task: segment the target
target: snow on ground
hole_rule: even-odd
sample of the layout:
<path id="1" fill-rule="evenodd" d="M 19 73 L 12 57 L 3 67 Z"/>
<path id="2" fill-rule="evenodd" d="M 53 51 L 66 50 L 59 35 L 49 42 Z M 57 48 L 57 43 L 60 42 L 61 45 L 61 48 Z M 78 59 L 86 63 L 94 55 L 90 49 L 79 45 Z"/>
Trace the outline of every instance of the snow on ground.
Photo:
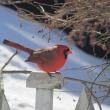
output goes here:
<path id="1" fill-rule="evenodd" d="M 62 33 L 58 30 L 53 30 L 53 31 L 49 33 L 49 30 L 44 28 L 42 24 L 30 22 L 25 20 L 22 20 L 18 18 L 16 13 L 15 12 L 1 6 L 0 7 L 0 43 L 5 38 L 16 41 L 20 43 L 29 47 L 36 48 L 47 47 L 55 44 L 57 43 L 55 42 L 69 44 L 64 41 L 65 40 L 60 41 L 60 36 L 67 36 L 63 33 Z M 32 110 L 34 109 L 35 97 L 35 89 L 26 88 L 26 79 L 29 75 L 18 74 L 20 75 L 17 74 L 13 75 L 4 75 L 4 83 L 5 93 L 9 103 L 11 110 Z M 97 72 L 100 71 L 101 68 L 98 69 L 92 73 L 92 77 L 91 78 L 91 73 L 89 73 L 83 70 L 79 71 L 80 70 L 67 70 L 68 68 L 75 67 L 80 67 L 80 66 L 96 64 L 102 63 L 105 61 L 93 57 L 84 53 L 76 47 L 72 46 L 73 51 L 73 55 L 70 56 L 69 59 L 63 68 L 62 68 L 61 72 L 64 76 L 77 77 L 75 78 L 86 79 L 92 79 Z M 64 92 L 60 90 L 55 90 L 54 95 L 54 110 L 74 110 L 76 104 L 78 100 L 79 95 L 81 91 L 82 86 L 79 84 L 75 82 L 71 83 L 69 82 L 65 82 L 64 90 L 69 91 L 71 90 L 73 92 Z M 20 52 L 11 62 L 6 68 L 6 70 L 30 70 L 35 71 L 35 65 L 23 62 L 27 58 L 27 54 Z M 5 62 L 6 62 L 13 53 L 15 50 L 5 46 L 1 43 L 0 44 L 0 67 L 2 67 L 4 63 Z M 49 43 L 47 42 L 49 34 L 53 37 L 52 41 Z M 103 110 L 107 110 L 110 109 L 110 107 L 103 105 Z M 39 34 L 39 30 L 43 30 L 43 32 Z M 57 35 L 59 39 L 54 39 Z M 20 26 L 21 21 L 22 23 L 22 29 Z M 46 35 L 48 37 L 42 37 Z M 106 103 L 109 105 L 109 102 Z M 98 110 L 98 106 L 97 109 L 95 110 Z"/>

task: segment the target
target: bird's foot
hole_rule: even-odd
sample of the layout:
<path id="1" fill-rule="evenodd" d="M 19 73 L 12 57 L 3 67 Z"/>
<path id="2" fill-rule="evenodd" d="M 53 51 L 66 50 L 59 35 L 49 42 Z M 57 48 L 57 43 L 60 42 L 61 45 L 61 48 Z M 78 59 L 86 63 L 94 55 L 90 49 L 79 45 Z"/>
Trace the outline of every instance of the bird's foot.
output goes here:
<path id="1" fill-rule="evenodd" d="M 54 76 L 50 73 L 46 73 L 48 74 L 50 78 L 54 77 L 56 76 Z"/>
<path id="2" fill-rule="evenodd" d="M 46 73 L 50 76 L 49 77 L 53 76 L 49 73 Z"/>
<path id="3" fill-rule="evenodd" d="M 46 73 L 48 74 L 50 78 L 55 77 L 55 74 L 62 74 L 58 71 L 55 71 L 55 73 Z"/>

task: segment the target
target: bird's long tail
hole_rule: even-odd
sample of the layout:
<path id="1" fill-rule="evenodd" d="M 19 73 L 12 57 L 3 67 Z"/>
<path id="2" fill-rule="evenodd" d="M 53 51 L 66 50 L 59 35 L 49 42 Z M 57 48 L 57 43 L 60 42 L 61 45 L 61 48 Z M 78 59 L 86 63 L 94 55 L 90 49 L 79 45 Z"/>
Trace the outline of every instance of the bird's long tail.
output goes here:
<path id="1" fill-rule="evenodd" d="M 31 54 L 34 50 L 30 48 L 28 48 L 22 45 L 12 41 L 8 40 L 5 39 L 3 42 L 5 44 L 12 47 L 17 49 L 28 53 Z"/>

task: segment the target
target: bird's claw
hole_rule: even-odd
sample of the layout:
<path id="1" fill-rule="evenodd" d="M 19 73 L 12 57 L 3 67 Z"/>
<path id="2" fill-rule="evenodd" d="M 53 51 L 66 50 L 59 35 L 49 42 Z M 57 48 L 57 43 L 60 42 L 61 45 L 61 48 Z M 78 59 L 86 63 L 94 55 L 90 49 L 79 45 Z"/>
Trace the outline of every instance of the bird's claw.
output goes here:
<path id="1" fill-rule="evenodd" d="M 56 76 L 54 76 L 50 73 L 46 73 L 48 74 L 50 78 L 54 77 Z"/>

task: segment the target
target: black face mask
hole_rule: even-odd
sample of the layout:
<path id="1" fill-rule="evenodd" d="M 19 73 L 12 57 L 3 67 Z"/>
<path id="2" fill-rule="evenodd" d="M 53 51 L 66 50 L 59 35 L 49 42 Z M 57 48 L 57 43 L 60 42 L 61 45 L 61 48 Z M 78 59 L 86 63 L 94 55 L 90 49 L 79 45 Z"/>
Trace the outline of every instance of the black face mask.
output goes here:
<path id="1" fill-rule="evenodd" d="M 70 50 L 68 49 L 64 51 L 64 56 L 66 60 L 68 55 L 67 52 Z"/>

